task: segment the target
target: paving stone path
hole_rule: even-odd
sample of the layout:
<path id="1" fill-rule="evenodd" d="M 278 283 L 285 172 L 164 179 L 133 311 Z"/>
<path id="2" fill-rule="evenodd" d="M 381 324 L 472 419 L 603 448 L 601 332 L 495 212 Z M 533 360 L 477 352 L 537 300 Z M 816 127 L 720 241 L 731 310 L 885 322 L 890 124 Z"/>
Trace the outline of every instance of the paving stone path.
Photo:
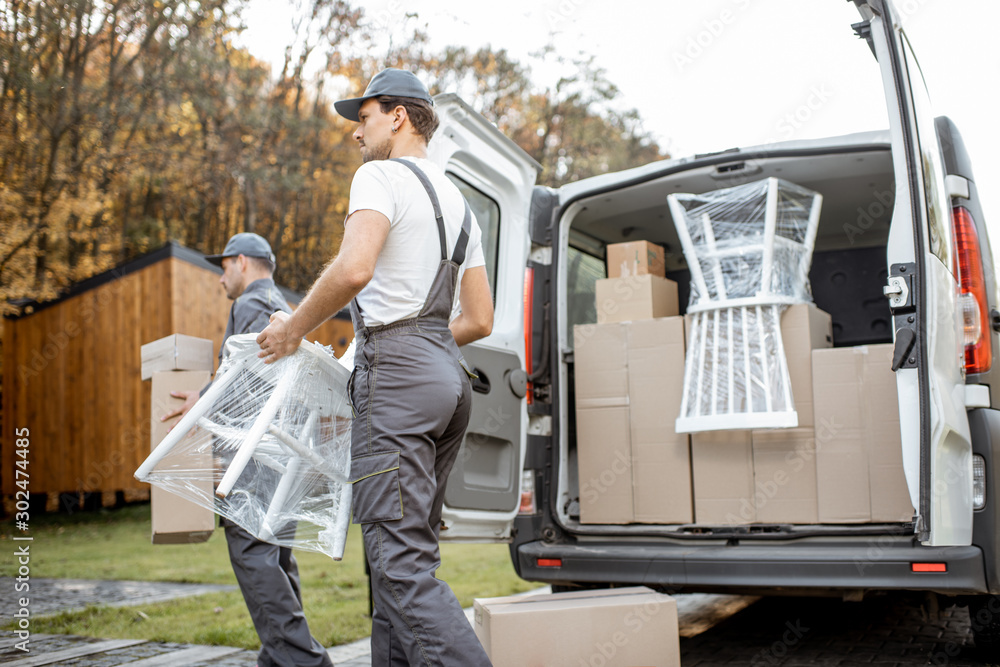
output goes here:
<path id="1" fill-rule="evenodd" d="M 811 598 L 748 598 L 731 596 L 677 595 L 681 634 L 681 656 L 684 667 L 715 667 L 725 665 L 777 666 L 906 667 L 921 665 L 945 665 L 963 667 L 997 664 L 978 653 L 972 643 L 967 609 L 959 608 L 928 612 L 918 595 L 894 594 L 853 602 Z M 212 665 L 224 667 L 253 667 L 257 652 L 232 647 L 206 646 L 136 640 L 111 640 L 61 635 L 32 635 L 29 654 L 17 650 L 15 633 L 0 631 L 0 663 L 6 667 L 40 667 L 44 665 L 73 665 L 77 667 L 197 667 Z M 106 596 L 100 601 L 127 604 L 129 600 L 156 601 L 179 595 L 199 594 L 193 585 L 141 583 L 146 598 L 134 598 L 136 582 L 68 582 L 64 580 L 48 588 L 53 597 L 61 586 L 67 593 L 66 604 L 76 607 L 97 595 Z M 367 638 L 351 644 L 330 648 L 329 652 L 337 667 L 372 667 Z M 9 602 L 4 595 L 0 610 L 7 617 Z"/>
<path id="2" fill-rule="evenodd" d="M 35 616 L 68 611 L 80 611 L 89 605 L 128 606 L 150 604 L 185 597 L 200 595 L 212 592 L 238 590 L 235 585 L 192 584 L 188 583 L 59 579 L 32 578 L 29 583 L 30 611 Z M 0 591 L 6 592 L 0 599 L 0 616 L 8 617 L 18 609 L 17 594 L 13 593 L 8 596 L 7 592 L 15 591 L 15 580 L 10 577 L 0 577 Z"/>

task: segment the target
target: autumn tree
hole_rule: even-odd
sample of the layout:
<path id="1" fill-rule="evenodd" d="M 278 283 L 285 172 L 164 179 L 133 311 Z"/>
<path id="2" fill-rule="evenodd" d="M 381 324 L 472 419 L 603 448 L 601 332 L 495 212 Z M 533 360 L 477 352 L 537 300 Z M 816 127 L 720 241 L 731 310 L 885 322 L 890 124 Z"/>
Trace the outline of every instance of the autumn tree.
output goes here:
<path id="1" fill-rule="evenodd" d="M 203 33 L 226 30 L 230 0 L 207 0 L 194 4 L 180 0 L 65 0 L 56 4 L 39 0 L 10 0 L 0 14 L 0 187 L 0 296 L 6 308 L 8 297 L 52 298 L 69 283 L 111 266 L 120 255 L 110 208 L 116 184 L 129 177 L 133 161 L 149 148 L 141 141 L 157 122 L 159 92 L 170 87 L 173 65 L 186 45 Z"/>
<path id="2" fill-rule="evenodd" d="M 24 301 L 53 299 L 65 287 L 173 240 L 206 253 L 218 251 L 233 232 L 256 231 L 270 240 L 279 258 L 279 282 L 304 291 L 339 247 L 351 178 L 360 161 L 350 128 L 331 108 L 334 98 L 359 94 L 374 73 L 387 66 L 410 68 L 431 84 L 431 92 L 457 92 L 544 166 L 540 183 L 553 185 L 662 158 L 634 110 L 621 110 L 619 93 L 591 58 L 562 59 L 550 48 L 522 63 L 500 48 L 432 50 L 415 14 L 384 21 L 342 0 L 298 0 L 290 13 L 296 37 L 273 69 L 236 44 L 244 0 L 0 0 L 0 281 L 0 303 L 7 313 Z M 564 75 L 551 82 L 533 81 L 532 66 L 545 61 L 561 64 Z"/>

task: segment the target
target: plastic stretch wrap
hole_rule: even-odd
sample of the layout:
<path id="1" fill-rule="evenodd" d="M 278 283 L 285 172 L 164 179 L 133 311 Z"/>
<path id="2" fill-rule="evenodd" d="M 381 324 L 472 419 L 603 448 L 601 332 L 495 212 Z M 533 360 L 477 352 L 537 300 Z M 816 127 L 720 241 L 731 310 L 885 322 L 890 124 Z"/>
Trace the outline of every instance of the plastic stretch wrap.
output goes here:
<path id="1" fill-rule="evenodd" d="M 808 274 L 823 196 L 787 181 L 771 178 L 761 181 L 701 194 L 672 194 L 667 199 L 691 274 L 691 294 L 688 310 L 692 318 L 685 363 L 684 393 L 676 432 L 695 432 L 711 430 L 794 427 L 798 424 L 780 330 L 781 313 L 787 305 L 811 301 Z"/>
<path id="2" fill-rule="evenodd" d="M 703 309 L 724 307 L 737 300 L 754 299 L 755 303 L 795 303 L 811 301 L 808 276 L 821 197 L 818 193 L 786 181 L 774 178 L 701 194 L 676 194 L 669 197 L 671 210 L 692 275 L 689 312 Z"/>
<path id="3" fill-rule="evenodd" d="M 350 371 L 333 357 L 331 349 L 304 342 L 296 352 L 270 365 L 258 358 L 257 333 L 231 336 L 226 342 L 227 354 L 210 388 L 155 449 L 136 472 L 136 477 L 212 510 L 261 539 L 274 544 L 322 552 L 337 560 L 342 557 L 350 516 L 350 434 L 352 414 L 348 394 Z M 160 462 L 171 451 L 173 464 Z M 209 479 L 215 495 L 205 490 Z"/>

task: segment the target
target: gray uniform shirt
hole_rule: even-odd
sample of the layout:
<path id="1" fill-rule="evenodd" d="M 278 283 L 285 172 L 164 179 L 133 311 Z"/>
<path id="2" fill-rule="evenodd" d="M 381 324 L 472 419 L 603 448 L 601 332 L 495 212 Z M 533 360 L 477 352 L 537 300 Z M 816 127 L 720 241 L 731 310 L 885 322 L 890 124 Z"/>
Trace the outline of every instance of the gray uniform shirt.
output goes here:
<path id="1" fill-rule="evenodd" d="M 263 278 L 252 282 L 234 302 L 231 309 L 227 326 L 218 357 L 222 361 L 226 342 L 231 335 L 262 331 L 269 323 L 270 315 L 279 310 L 288 313 L 292 312 L 286 300 L 271 278 Z"/>
<path id="2" fill-rule="evenodd" d="M 269 323 L 270 315 L 279 310 L 288 313 L 292 313 L 286 300 L 271 278 L 264 278 L 252 282 L 234 302 L 231 308 L 226 329 L 218 355 L 220 365 L 223 359 L 226 342 L 231 335 L 262 331 Z M 204 395 L 210 384 L 200 390 L 200 395 Z"/>

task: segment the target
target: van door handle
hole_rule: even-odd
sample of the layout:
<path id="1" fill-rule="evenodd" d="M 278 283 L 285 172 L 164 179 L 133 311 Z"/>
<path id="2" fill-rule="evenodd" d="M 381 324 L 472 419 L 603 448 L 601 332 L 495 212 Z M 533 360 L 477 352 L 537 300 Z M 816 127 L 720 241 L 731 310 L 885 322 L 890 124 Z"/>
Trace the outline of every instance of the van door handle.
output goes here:
<path id="1" fill-rule="evenodd" d="M 473 391 L 484 394 L 488 394 L 491 389 L 491 384 L 488 378 L 480 368 L 473 368 L 473 373 L 479 377 L 470 378 Z"/>
<path id="2" fill-rule="evenodd" d="M 894 373 L 903 365 L 914 346 L 916 341 L 916 334 L 912 329 L 906 328 L 901 328 L 896 333 L 896 339 L 891 369 Z"/>

